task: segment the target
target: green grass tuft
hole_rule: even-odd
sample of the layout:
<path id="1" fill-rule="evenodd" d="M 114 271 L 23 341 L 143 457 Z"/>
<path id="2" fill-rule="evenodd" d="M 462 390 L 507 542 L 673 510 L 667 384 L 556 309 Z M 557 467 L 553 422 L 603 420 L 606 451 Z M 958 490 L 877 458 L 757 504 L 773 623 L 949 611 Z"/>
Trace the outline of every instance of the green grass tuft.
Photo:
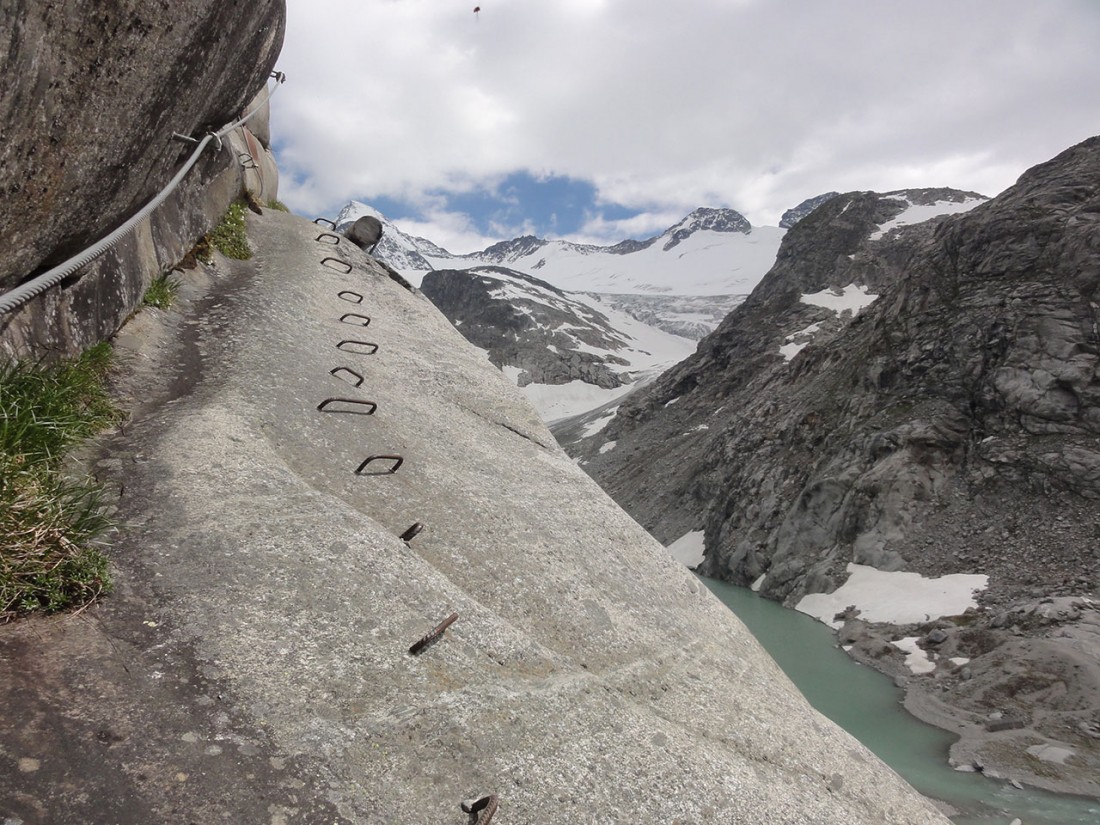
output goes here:
<path id="1" fill-rule="evenodd" d="M 98 541 L 112 527 L 103 510 L 100 487 L 89 479 L 72 479 L 61 466 L 66 452 L 121 418 L 106 392 L 105 379 L 110 366 L 111 348 L 101 343 L 74 360 L 49 365 L 27 362 L 13 362 L 0 366 L 0 623 L 32 610 L 56 611 L 85 605 L 110 588 L 106 560 L 98 548 Z"/>
<path id="2" fill-rule="evenodd" d="M 252 253 L 246 238 L 244 213 L 246 208 L 245 203 L 236 200 L 229 208 L 218 226 L 207 235 L 211 244 L 226 257 L 239 260 L 246 260 L 252 258 Z"/>
<path id="3" fill-rule="evenodd" d="M 181 284 L 180 280 L 172 278 L 166 273 L 154 279 L 145 293 L 142 301 L 144 305 L 162 309 L 167 309 L 173 304 Z"/>
<path id="4" fill-rule="evenodd" d="M 266 207 L 278 211 L 289 213 L 290 209 L 285 204 L 278 200 L 273 199 L 266 202 Z"/>

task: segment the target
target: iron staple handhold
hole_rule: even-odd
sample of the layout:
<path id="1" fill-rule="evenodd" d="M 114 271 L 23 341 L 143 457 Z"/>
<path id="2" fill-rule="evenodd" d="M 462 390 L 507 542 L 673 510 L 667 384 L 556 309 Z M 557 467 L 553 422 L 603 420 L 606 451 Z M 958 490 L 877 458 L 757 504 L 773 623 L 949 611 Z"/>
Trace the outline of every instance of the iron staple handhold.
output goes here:
<path id="1" fill-rule="evenodd" d="M 395 462 L 386 472 L 370 473 L 374 475 L 395 474 L 398 468 L 402 465 L 404 461 L 403 457 L 396 455 L 371 455 L 366 458 L 358 467 L 355 471 L 355 475 L 362 475 L 365 468 L 371 463 L 378 460 L 387 460 Z"/>
<path id="2" fill-rule="evenodd" d="M 335 230 L 336 226 L 335 222 L 329 219 L 323 217 L 315 218 L 313 222 L 319 226 L 322 222 L 329 224 L 332 229 Z"/>
<path id="3" fill-rule="evenodd" d="M 340 241 L 340 237 L 330 232 L 323 232 L 317 236 L 315 240 L 318 242 L 330 245 L 338 245 Z M 326 240 L 329 238 L 333 240 Z"/>
<path id="4" fill-rule="evenodd" d="M 373 354 L 378 351 L 379 345 L 375 343 L 346 339 L 339 342 L 335 347 L 343 351 L 359 354 Z M 358 349 L 358 347 L 369 347 L 372 349 Z"/>
<path id="5" fill-rule="evenodd" d="M 356 388 L 360 387 L 364 381 L 364 377 L 356 371 L 344 366 L 339 366 L 330 370 L 330 375 L 338 377 L 345 373 L 353 377 L 354 381 L 346 381 L 351 384 Z M 344 380 L 348 379 L 340 379 Z"/>
<path id="6" fill-rule="evenodd" d="M 346 313 L 340 317 L 339 322 L 349 324 L 365 327 L 371 323 L 371 317 L 358 313 Z"/>
<path id="7" fill-rule="evenodd" d="M 373 415 L 377 408 L 377 404 L 373 401 L 342 398 L 327 398 L 320 403 L 317 407 L 318 411 L 326 412 L 346 413 L 368 415 Z M 355 406 L 363 406 L 370 408 L 364 411 L 353 409 L 327 409 L 331 405 L 338 405 L 345 404 Z"/>
<path id="8" fill-rule="evenodd" d="M 342 274 L 348 274 L 352 272 L 353 267 L 348 262 L 341 259 L 332 257 L 331 256 L 322 259 L 321 264 L 327 268 L 342 272 Z M 346 267 L 346 269 L 339 269 L 329 264 L 330 261 L 340 265 L 342 267 Z"/>
<path id="9" fill-rule="evenodd" d="M 343 290 L 337 293 L 337 297 L 345 301 L 356 304 L 361 304 L 365 297 L 361 294 L 350 290 Z"/>
<path id="10" fill-rule="evenodd" d="M 458 612 L 453 612 L 428 633 L 410 647 L 408 652 L 412 655 L 417 655 L 421 653 L 431 646 L 441 638 L 448 627 L 456 621 L 459 616 Z"/>

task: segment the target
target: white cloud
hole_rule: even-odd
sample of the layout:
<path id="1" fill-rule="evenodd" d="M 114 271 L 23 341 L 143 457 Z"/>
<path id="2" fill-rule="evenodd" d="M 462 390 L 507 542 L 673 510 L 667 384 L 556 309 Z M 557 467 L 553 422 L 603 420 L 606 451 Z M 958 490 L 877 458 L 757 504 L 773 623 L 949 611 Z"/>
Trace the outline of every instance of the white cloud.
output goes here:
<path id="1" fill-rule="evenodd" d="M 431 190 L 469 189 L 518 169 L 593 180 L 605 200 L 679 218 L 696 205 L 732 205 L 758 224 L 775 223 L 783 210 L 820 191 L 948 185 L 995 195 L 1030 166 L 1095 133 L 1094 82 L 1100 71 L 1100 5 L 1093 0 L 924 0 L 919 3 L 686 0 L 484 0 L 479 16 L 465 0 L 288 0 L 288 34 L 279 67 L 289 80 L 273 101 L 273 125 L 287 203 L 303 211 L 328 212 L 353 197 L 416 198 Z"/>

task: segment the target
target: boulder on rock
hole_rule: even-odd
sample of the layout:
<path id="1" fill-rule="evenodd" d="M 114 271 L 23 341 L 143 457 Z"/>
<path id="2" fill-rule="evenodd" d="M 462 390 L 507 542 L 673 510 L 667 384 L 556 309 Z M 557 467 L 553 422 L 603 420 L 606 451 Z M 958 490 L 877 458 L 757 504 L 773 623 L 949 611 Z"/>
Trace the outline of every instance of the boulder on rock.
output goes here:
<path id="1" fill-rule="evenodd" d="M 367 215 L 359 218 L 346 232 L 347 239 L 368 253 L 372 252 L 383 235 L 383 227 L 381 221 L 376 217 Z"/>

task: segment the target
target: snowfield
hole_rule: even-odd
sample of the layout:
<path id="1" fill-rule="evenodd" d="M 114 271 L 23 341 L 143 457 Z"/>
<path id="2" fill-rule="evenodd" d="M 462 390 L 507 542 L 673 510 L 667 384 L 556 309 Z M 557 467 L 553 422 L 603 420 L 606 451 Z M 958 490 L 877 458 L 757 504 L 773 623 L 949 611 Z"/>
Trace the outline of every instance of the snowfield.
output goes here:
<path id="1" fill-rule="evenodd" d="M 938 201 L 932 204 L 910 204 L 904 211 L 891 220 L 881 224 L 877 230 L 869 236 L 870 241 L 880 239 L 893 229 L 920 223 L 941 215 L 956 214 L 966 212 L 981 204 L 987 202 L 987 198 L 971 198 L 960 202 L 956 201 Z M 890 197 L 909 202 L 906 198 L 886 193 Z"/>
<path id="2" fill-rule="evenodd" d="M 988 587 L 988 576 L 977 574 L 953 574 L 935 578 L 925 578 L 916 573 L 883 571 L 864 565 L 848 563 L 849 579 L 833 593 L 808 594 L 798 602 L 795 608 L 839 630 L 843 623 L 833 617 L 853 604 L 860 612 L 860 618 L 866 621 L 899 624 L 921 623 L 945 616 L 962 614 L 967 609 L 978 605 L 974 594 Z"/>
<path id="3" fill-rule="evenodd" d="M 689 532 L 666 547 L 674 558 L 689 568 L 697 566 L 703 562 L 705 549 L 704 540 L 704 530 Z"/>

